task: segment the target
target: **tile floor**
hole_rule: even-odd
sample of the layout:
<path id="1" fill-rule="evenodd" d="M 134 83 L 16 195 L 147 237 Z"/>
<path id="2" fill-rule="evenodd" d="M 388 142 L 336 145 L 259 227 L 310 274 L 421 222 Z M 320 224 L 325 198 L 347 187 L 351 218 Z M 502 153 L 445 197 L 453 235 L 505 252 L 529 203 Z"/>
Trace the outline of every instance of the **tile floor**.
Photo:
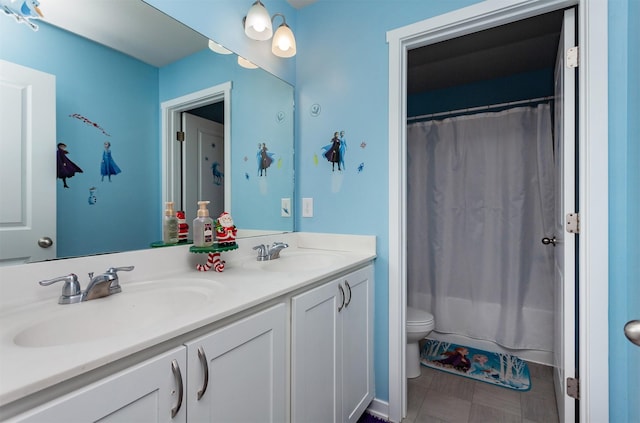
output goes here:
<path id="1" fill-rule="evenodd" d="M 558 418 L 551 367 L 528 362 L 531 376 L 531 389 L 526 392 L 520 392 L 469 379 L 421 366 L 422 373 L 420 377 L 408 381 L 408 405 L 407 416 L 401 423 L 558 423 Z"/>

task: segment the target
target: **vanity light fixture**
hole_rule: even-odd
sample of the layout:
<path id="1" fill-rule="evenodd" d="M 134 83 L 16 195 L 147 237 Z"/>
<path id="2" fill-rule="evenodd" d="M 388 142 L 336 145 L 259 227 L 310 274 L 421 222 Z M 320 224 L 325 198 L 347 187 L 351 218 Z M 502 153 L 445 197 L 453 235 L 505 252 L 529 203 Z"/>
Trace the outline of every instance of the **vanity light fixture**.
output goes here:
<path id="1" fill-rule="evenodd" d="M 296 53 L 296 44 L 294 35 L 290 27 L 286 23 L 284 15 L 278 13 L 273 16 L 282 16 L 283 22 L 276 31 L 272 41 L 272 53 L 278 57 L 287 58 L 293 57 Z"/>
<path id="2" fill-rule="evenodd" d="M 208 47 L 213 51 L 219 54 L 227 55 L 232 53 L 232 52 L 224 47 L 220 44 L 212 40 L 208 40 Z"/>
<path id="3" fill-rule="evenodd" d="M 270 17 L 269 13 L 264 5 L 260 0 L 256 0 L 251 7 L 247 15 L 243 20 L 244 30 L 246 35 L 253 40 L 262 41 L 268 40 L 272 38 L 272 53 L 278 57 L 287 58 L 295 56 L 296 52 L 296 44 L 294 35 L 291 29 L 287 24 L 284 14 L 277 13 Z M 283 21 L 273 35 L 273 20 L 279 15 Z"/>
<path id="4" fill-rule="evenodd" d="M 258 66 L 246 59 L 240 56 L 239 55 L 237 60 L 239 65 L 247 69 L 254 69 L 258 68 Z"/>
<path id="5" fill-rule="evenodd" d="M 244 20 L 244 26 L 245 34 L 250 38 L 254 40 L 262 41 L 270 39 L 273 34 L 272 22 L 269 13 L 266 8 L 260 0 L 256 0 L 251 7 Z"/>

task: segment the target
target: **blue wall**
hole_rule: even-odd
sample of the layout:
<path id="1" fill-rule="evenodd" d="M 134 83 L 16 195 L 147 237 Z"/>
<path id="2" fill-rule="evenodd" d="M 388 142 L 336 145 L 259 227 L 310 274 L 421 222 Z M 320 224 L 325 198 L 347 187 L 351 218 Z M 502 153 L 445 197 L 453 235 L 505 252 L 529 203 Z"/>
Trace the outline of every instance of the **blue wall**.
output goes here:
<path id="1" fill-rule="evenodd" d="M 296 75 L 297 144 L 296 149 L 296 194 L 298 210 L 302 197 L 314 197 L 314 218 L 303 218 L 297 213 L 297 230 L 313 232 L 347 233 L 376 235 L 378 248 L 375 272 L 376 277 L 375 322 L 375 362 L 376 398 L 388 400 L 388 182 L 388 46 L 386 42 L 386 31 L 450 11 L 474 3 L 474 1 L 377 1 L 372 3 L 355 1 L 343 2 L 321 0 L 298 11 L 296 36 L 298 44 Z M 328 143 L 334 131 L 345 130 L 348 146 L 345 171 L 331 173 L 331 166 L 320 154 L 320 148 Z M 314 116 L 311 112 L 314 103 L 320 106 L 320 115 Z M 362 172 L 357 170 L 362 163 Z"/>
<path id="2" fill-rule="evenodd" d="M 56 75 L 57 141 L 66 144 L 70 159 L 84 170 L 66 181 L 70 188 L 63 190 L 61 180 L 57 181 L 57 254 L 62 257 L 109 251 L 118 251 L 147 248 L 152 240 L 160 239 L 160 217 L 157 211 L 160 200 L 160 171 L 158 119 L 158 69 L 127 56 L 42 22 L 39 31 L 34 32 L 25 25 L 18 25 L 3 15 L 0 20 L 0 58 Z M 101 179 L 100 167 L 105 140 L 111 142 L 112 157 L 123 172 L 112 177 L 112 182 Z M 96 128 L 70 116 L 79 114 L 98 124 L 109 136 Z M 90 187 L 95 187 L 96 203 L 91 206 L 88 201 Z M 51 145 L 51 160 L 55 160 L 56 145 Z"/>
<path id="3" fill-rule="evenodd" d="M 640 349 L 628 342 L 623 335 L 622 328 L 629 319 L 640 319 L 640 250 L 638 243 L 640 236 L 640 165 L 640 57 L 640 30 L 637 25 L 640 14 L 640 3 L 636 0 L 617 0 L 609 2 L 609 187 L 610 236 L 609 307 L 610 421 L 615 422 L 640 422 Z M 631 367 L 621 366 L 620 363 L 629 363 Z"/>

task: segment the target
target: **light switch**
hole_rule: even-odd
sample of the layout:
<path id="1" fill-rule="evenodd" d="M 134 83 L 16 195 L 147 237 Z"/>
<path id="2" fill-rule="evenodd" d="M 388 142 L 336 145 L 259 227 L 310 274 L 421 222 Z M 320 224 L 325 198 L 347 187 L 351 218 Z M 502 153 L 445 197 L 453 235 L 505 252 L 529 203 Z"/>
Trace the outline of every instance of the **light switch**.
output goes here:
<path id="1" fill-rule="evenodd" d="M 291 202 L 290 198 L 281 198 L 281 216 L 284 217 L 290 217 L 291 215 Z"/>
<path id="2" fill-rule="evenodd" d="M 303 198 L 302 201 L 302 216 L 305 217 L 313 217 L 313 198 Z"/>

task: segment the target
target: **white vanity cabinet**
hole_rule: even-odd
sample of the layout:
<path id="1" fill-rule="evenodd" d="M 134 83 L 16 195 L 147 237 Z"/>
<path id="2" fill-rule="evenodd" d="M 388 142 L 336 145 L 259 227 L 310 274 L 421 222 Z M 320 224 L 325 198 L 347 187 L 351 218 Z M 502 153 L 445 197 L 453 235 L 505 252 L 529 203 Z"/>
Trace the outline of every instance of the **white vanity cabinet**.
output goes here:
<path id="1" fill-rule="evenodd" d="M 91 421 L 112 422 L 233 422 L 278 423 L 287 421 L 287 332 L 288 308 L 283 302 L 222 327 L 190 342 L 93 383 L 16 417 L 12 422 L 87 422 Z"/>
<path id="2" fill-rule="evenodd" d="M 263 311 L 258 312 L 186 344 L 188 356 L 188 369 L 187 408 L 188 420 L 192 422 L 232 422 L 257 423 L 270 422 L 277 423 L 287 421 L 287 357 L 286 353 L 287 339 L 287 321 L 288 311 L 285 304 L 279 304 Z"/>
<path id="3" fill-rule="evenodd" d="M 9 422 L 55 423 L 60 422 L 137 422 L 163 422 L 182 423 L 186 422 L 185 386 L 186 356 L 186 347 L 179 347 L 107 377 L 17 416 Z"/>
<path id="4" fill-rule="evenodd" d="M 305 423 L 356 422 L 374 397 L 373 353 L 373 267 L 371 265 L 293 297 L 292 302 L 292 326 L 291 387 L 292 421 Z"/>

